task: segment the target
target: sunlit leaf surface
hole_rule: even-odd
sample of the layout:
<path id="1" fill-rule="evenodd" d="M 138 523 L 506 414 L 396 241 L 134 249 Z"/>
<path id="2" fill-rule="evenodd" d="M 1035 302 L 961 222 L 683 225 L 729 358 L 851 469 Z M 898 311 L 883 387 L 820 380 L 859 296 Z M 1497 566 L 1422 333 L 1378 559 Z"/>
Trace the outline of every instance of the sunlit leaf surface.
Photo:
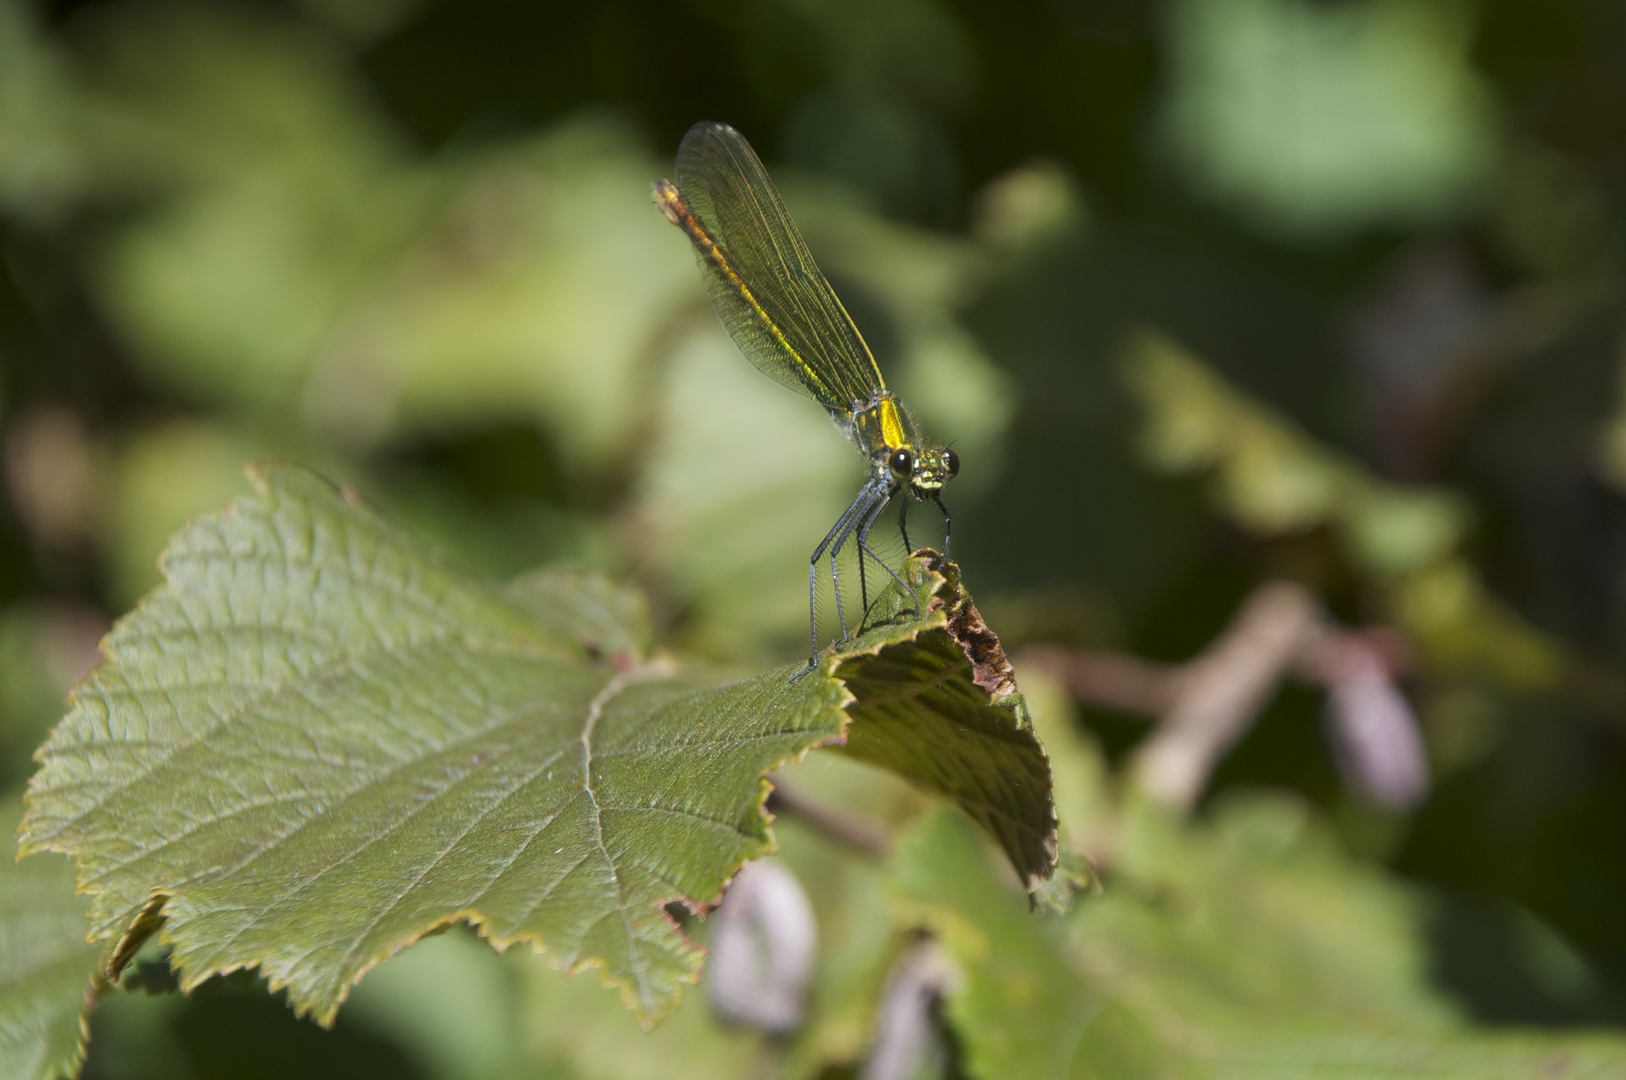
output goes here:
<path id="1" fill-rule="evenodd" d="M 186 988 L 217 972 L 256 966 L 302 1010 L 328 1021 L 356 977 L 429 930 L 465 918 L 499 946 L 522 939 L 543 945 L 561 967 L 597 964 L 648 1022 L 666 1013 L 701 961 L 661 908 L 670 899 L 710 903 L 737 866 L 768 848 L 761 773 L 841 731 L 840 689 L 828 680 L 771 678 L 717 687 L 648 652 L 635 615 L 637 602 L 594 578 L 524 579 L 505 595 L 461 573 L 344 493 L 301 471 L 273 465 L 254 476 L 258 493 L 184 530 L 165 555 L 166 583 L 113 630 L 106 662 L 78 692 L 73 711 L 54 733 L 31 789 L 24 847 L 75 854 L 97 937 L 117 940 L 146 912 L 159 915 Z"/>
<path id="2" fill-rule="evenodd" d="M 451 921 L 467 920 L 499 947 L 523 939 L 544 947 L 558 967 L 597 966 L 647 1024 L 668 1013 L 701 960 L 663 908 L 673 900 L 704 908 L 743 862 L 770 849 L 762 774 L 817 744 L 839 740 L 851 711 L 851 751 L 952 797 L 1001 840 L 1025 879 L 1047 877 L 1055 845 L 1047 766 L 994 640 L 941 562 L 912 564 L 924 618 L 891 619 L 833 659 L 853 691 L 822 673 L 791 682 L 792 667 L 739 683 L 687 671 L 653 650 L 639 597 L 592 575 L 541 571 L 499 590 L 463 573 L 344 491 L 292 466 L 265 465 L 251 475 L 258 493 L 186 528 L 164 556 L 166 582 L 113 630 L 105 663 L 76 693 L 73 710 L 52 735 L 31 788 L 24 848 L 73 853 L 113 970 L 159 924 L 186 989 L 217 973 L 255 966 L 301 1010 L 329 1022 L 355 979 L 422 935 Z"/>

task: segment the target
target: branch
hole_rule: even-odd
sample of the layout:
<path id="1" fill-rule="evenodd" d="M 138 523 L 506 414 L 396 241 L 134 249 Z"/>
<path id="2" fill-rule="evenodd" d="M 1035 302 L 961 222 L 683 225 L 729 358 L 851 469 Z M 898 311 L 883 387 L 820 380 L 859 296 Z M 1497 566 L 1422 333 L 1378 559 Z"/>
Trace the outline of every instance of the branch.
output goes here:
<path id="1" fill-rule="evenodd" d="M 795 817 L 826 837 L 866 855 L 885 858 L 890 852 L 890 842 L 883 833 L 868 823 L 851 816 L 786 784 L 782 777 L 775 775 L 771 779 L 773 786 L 764 805 L 771 814 Z"/>
<path id="2" fill-rule="evenodd" d="M 1426 763 L 1409 709 L 1390 678 L 1405 666 L 1404 646 L 1394 633 L 1379 630 L 1343 631 L 1327 619 L 1313 596 L 1299 585 L 1279 582 L 1263 584 L 1247 597 L 1230 624 L 1201 655 L 1182 665 L 1164 665 L 1113 652 L 1084 652 L 1037 646 L 1022 651 L 1021 664 L 1047 671 L 1084 704 L 1159 718 L 1156 728 L 1135 751 L 1130 770 L 1140 787 L 1160 802 L 1185 812 L 1194 805 L 1218 761 L 1242 738 L 1283 679 L 1290 674 L 1330 689 L 1329 714 L 1335 750 L 1347 782 L 1377 803 L 1399 810 L 1416 804 L 1427 789 Z"/>

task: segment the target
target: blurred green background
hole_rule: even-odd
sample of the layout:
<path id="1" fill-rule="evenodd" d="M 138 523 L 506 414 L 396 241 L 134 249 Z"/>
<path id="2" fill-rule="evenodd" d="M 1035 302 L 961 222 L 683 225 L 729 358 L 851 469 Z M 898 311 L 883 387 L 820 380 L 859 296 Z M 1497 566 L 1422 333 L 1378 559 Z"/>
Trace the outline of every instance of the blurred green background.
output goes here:
<path id="1" fill-rule="evenodd" d="M 1414 657 L 1405 683 L 1432 760 L 1433 795 L 1410 816 L 1375 811 L 1343 791 L 1319 729 L 1320 696 L 1288 688 L 1215 775 L 1206 798 L 1260 785 L 1298 792 L 1373 867 L 1435 889 L 1426 940 L 1430 979 L 1471 1017 L 1561 1026 L 1626 1020 L 1626 397 L 1625 393 L 1626 7 L 1615 0 L 782 0 L 552 5 L 505 0 L 304 0 L 178 4 L 131 0 L 0 0 L 0 419 L 6 497 L 0 511 L 0 780 L 14 789 L 109 622 L 157 581 L 155 558 L 180 523 L 244 490 L 243 463 L 280 454 L 356 485 L 399 520 L 493 577 L 561 558 L 640 581 L 679 647 L 733 663 L 784 661 L 805 645 L 805 557 L 857 487 L 861 468 L 823 416 L 751 370 L 715 324 L 686 244 L 648 201 L 690 122 L 723 119 L 750 137 L 896 388 L 965 465 L 948 495 L 965 579 L 1008 646 L 1040 642 L 1182 661 L 1211 641 L 1254 585 L 1283 578 L 1304 584 L 1342 621 L 1398 629 Z M 327 1037 L 253 995 L 102 1010 L 92 1073 L 138 1076 L 136 1045 L 171 1075 L 214 1076 L 221 1045 L 312 1046 L 324 1069 L 436 1075 L 435 1054 L 479 1052 L 427 1041 L 385 992 Z M 1078 721 L 1119 761 L 1146 723 L 1089 710 Z M 439 945 L 418 964 L 477 964 Z"/>

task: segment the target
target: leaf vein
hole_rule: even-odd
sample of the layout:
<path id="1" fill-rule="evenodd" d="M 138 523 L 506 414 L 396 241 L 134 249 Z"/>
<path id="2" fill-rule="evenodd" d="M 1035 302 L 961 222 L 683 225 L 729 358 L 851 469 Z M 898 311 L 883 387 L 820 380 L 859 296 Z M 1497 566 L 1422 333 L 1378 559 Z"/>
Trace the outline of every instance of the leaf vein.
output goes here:
<path id="1" fill-rule="evenodd" d="M 602 815 L 593 786 L 591 737 L 605 707 L 612 698 L 632 682 L 632 672 L 616 674 L 591 702 L 580 740 L 583 754 L 583 790 L 590 801 L 595 842 L 609 874 L 616 893 L 616 904 L 628 945 L 628 962 L 638 986 L 640 1001 L 646 1013 L 653 1012 L 646 967 L 639 962 L 632 924 L 626 913 L 626 901 L 615 865 L 604 843 Z"/>
<path id="2" fill-rule="evenodd" d="M 214 722 L 205 724 L 193 737 L 176 740 L 170 753 L 155 759 L 123 781 L 107 788 L 107 793 L 94 805 L 62 824 L 59 830 L 66 830 L 79 824 L 90 814 L 168 764 L 176 756 L 199 745 L 225 728 L 249 720 L 257 709 L 283 691 L 286 685 L 279 681 L 267 684 L 263 692 L 254 694 L 217 714 Z M 433 656 L 440 647 L 447 644 L 447 639 L 436 639 L 415 647 L 386 652 L 368 652 L 342 658 L 337 662 L 317 669 L 293 688 L 301 693 L 307 693 L 313 684 L 334 681 L 382 658 L 400 661 L 404 653 Z M 190 689 L 211 683 L 167 685 L 150 689 L 109 694 L 110 697 L 127 697 L 138 704 L 154 693 L 160 696 L 172 714 L 184 715 L 188 711 L 177 706 L 170 695 L 178 689 Z M 524 648 L 509 650 L 495 648 L 485 651 L 470 648 L 466 647 L 446 653 L 454 658 L 467 651 L 492 656 L 532 657 L 532 650 Z M 74 742 L 68 746 L 95 745 Z M 59 748 L 46 744 L 53 754 Z M 235 685 L 222 681 L 211 685 Z"/>

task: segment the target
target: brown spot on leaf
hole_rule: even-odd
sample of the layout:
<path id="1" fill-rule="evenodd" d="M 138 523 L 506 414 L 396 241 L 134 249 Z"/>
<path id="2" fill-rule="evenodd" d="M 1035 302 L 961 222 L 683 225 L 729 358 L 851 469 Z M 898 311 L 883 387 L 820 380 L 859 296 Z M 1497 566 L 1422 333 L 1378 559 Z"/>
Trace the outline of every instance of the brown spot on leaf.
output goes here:
<path id="1" fill-rule="evenodd" d="M 974 683 L 987 692 L 996 703 L 1018 692 L 1013 669 L 997 637 L 987 625 L 973 603 L 960 587 L 958 567 L 934 551 L 928 558 L 927 567 L 945 578 L 945 583 L 933 598 L 933 606 L 943 609 L 947 617 L 947 630 L 972 665 Z"/>

